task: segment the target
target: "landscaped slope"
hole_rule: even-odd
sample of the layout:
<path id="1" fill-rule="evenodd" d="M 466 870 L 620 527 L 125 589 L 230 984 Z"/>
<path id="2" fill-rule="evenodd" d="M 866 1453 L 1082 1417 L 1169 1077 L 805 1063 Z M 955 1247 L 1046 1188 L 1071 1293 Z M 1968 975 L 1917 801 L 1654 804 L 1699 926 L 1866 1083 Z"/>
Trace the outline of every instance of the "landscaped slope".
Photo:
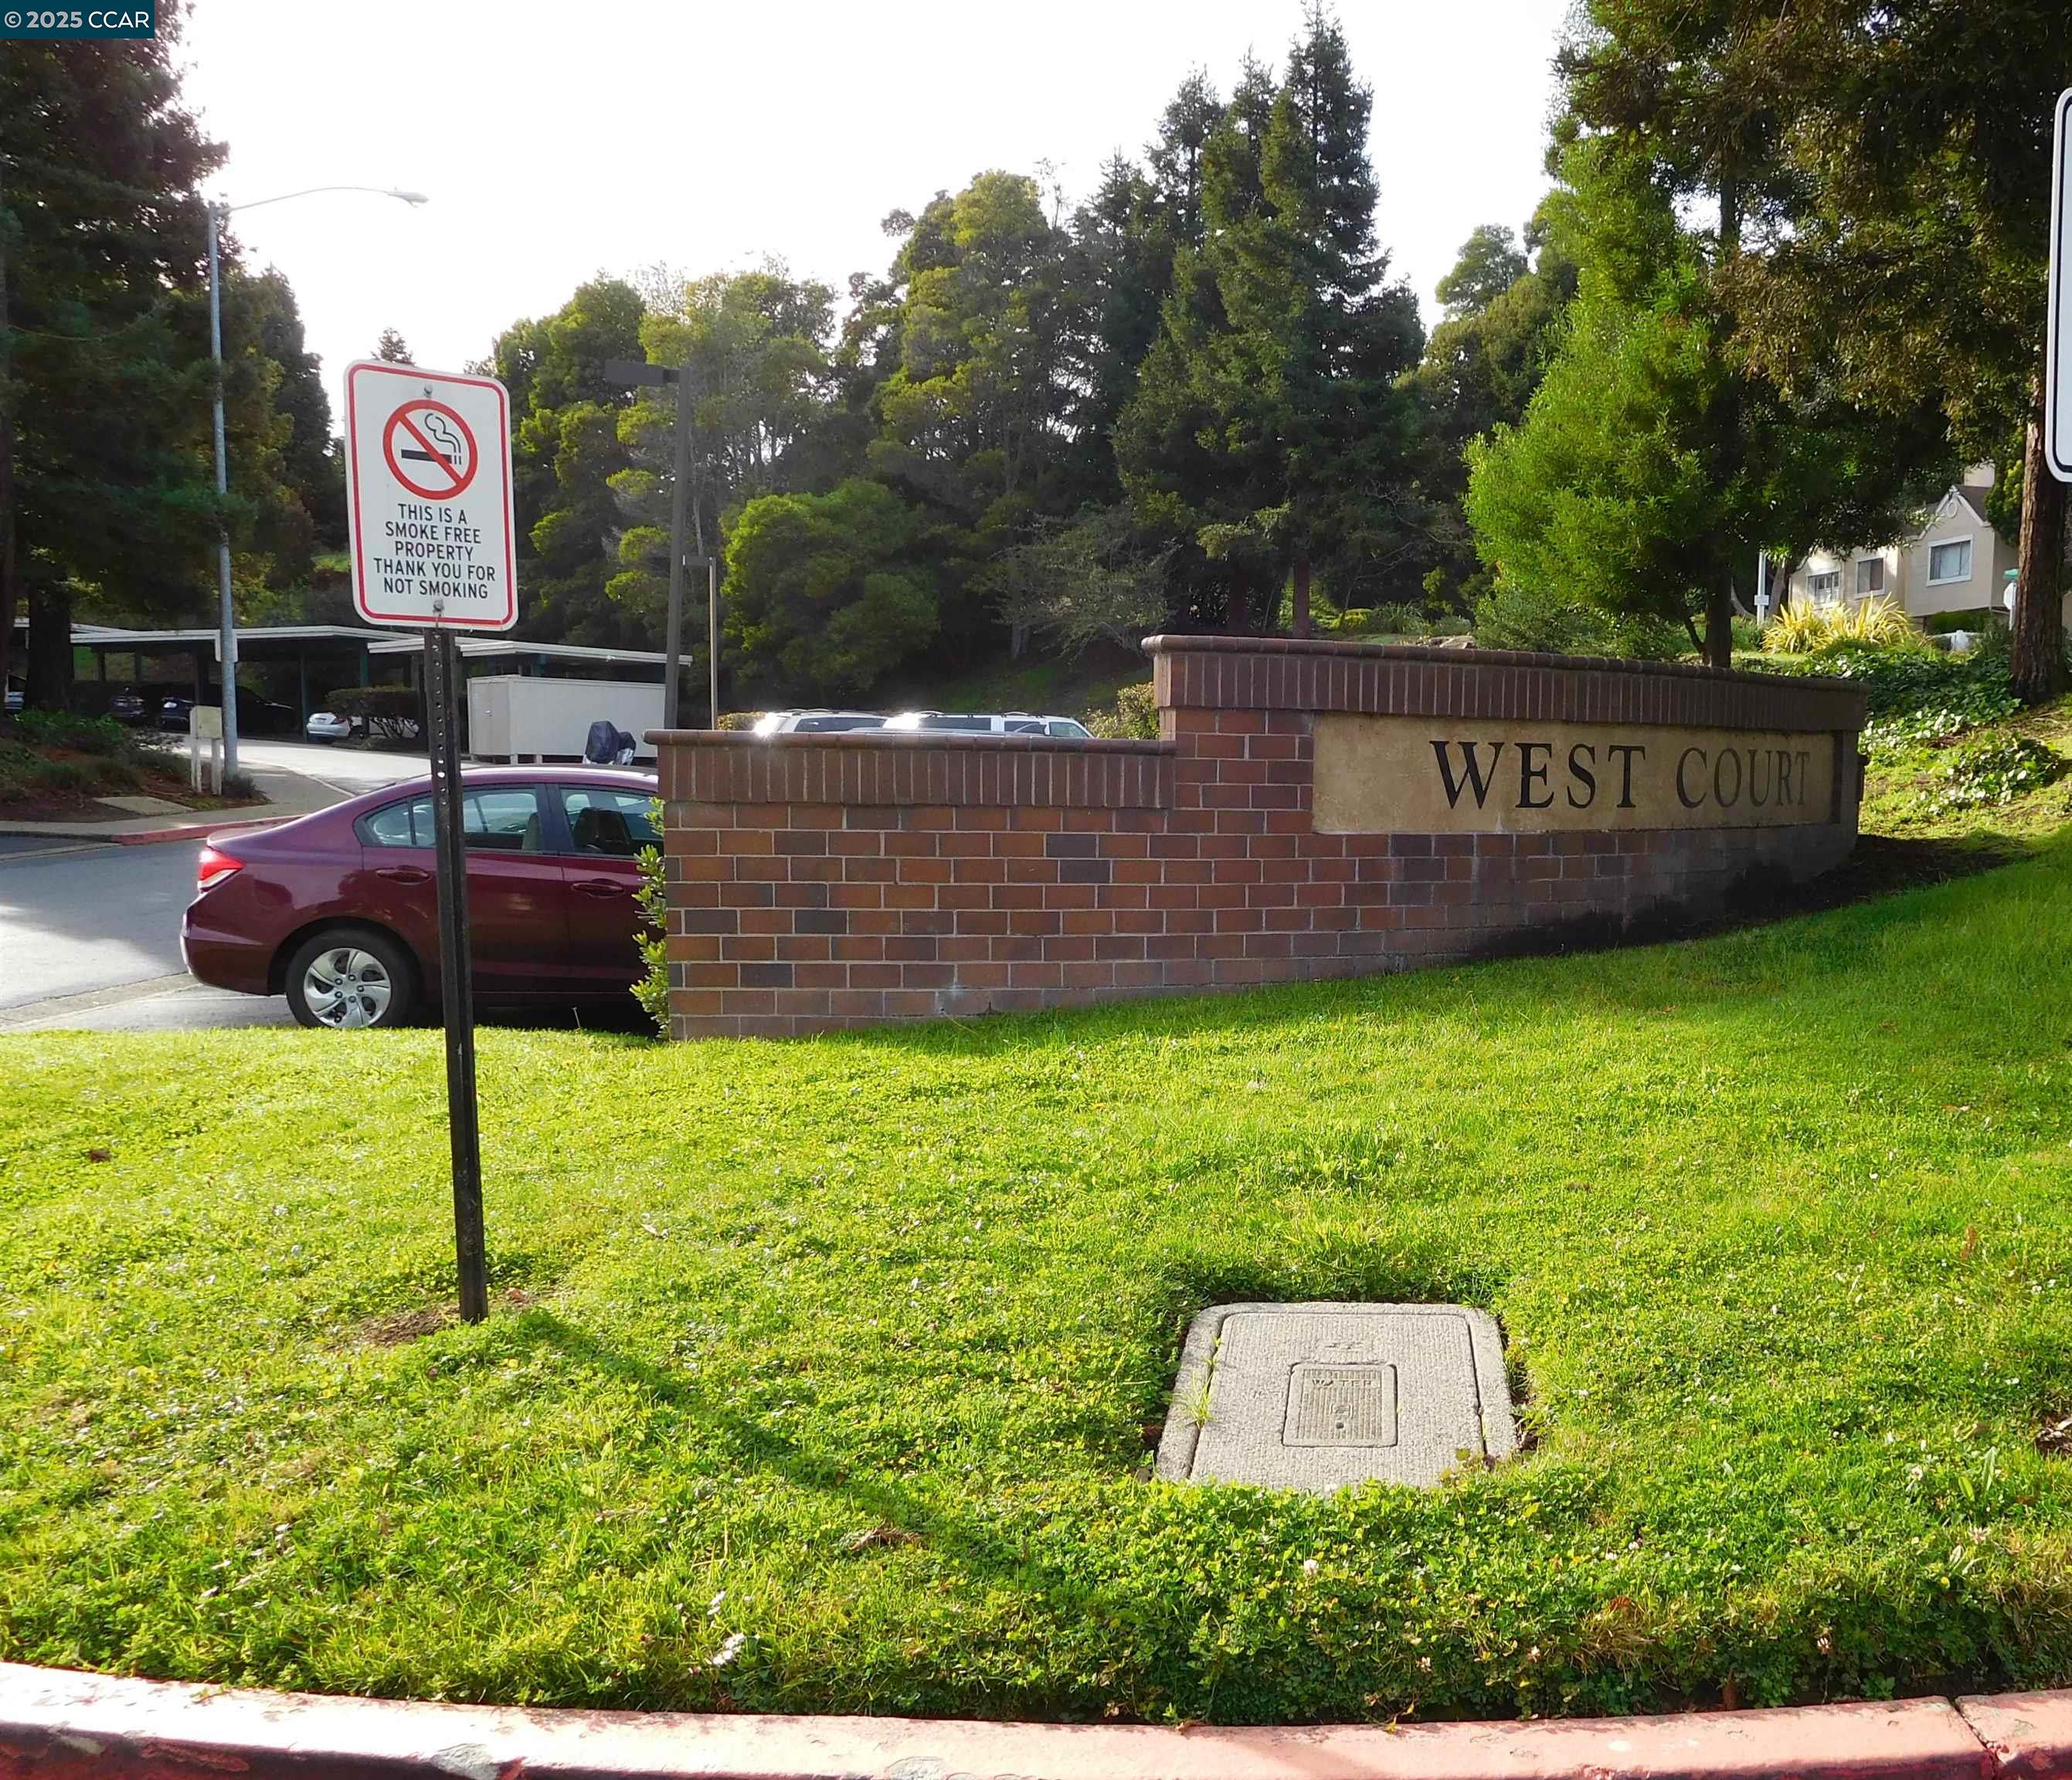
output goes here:
<path id="1" fill-rule="evenodd" d="M 437 1034 L 35 1037 L 0 1042 L 0 1657 L 321 1689 L 618 1704 L 1247 1719 L 1547 1712 L 2072 1680 L 2072 1463 L 2038 1451 L 2037 1433 L 2072 1411 L 2072 847 L 2004 869 L 1874 903 L 1678 947 L 812 1043 L 657 1046 L 578 1034 L 483 1034 L 483 1128 L 496 1312 L 479 1330 L 436 1325 L 452 1285 Z M 1375 1490 L 1326 1501 L 1156 1484 L 1142 1475 L 1186 1319 L 1221 1299 L 1463 1299 L 1502 1319 L 1537 1444 L 1515 1463 L 1427 1494 Z"/>

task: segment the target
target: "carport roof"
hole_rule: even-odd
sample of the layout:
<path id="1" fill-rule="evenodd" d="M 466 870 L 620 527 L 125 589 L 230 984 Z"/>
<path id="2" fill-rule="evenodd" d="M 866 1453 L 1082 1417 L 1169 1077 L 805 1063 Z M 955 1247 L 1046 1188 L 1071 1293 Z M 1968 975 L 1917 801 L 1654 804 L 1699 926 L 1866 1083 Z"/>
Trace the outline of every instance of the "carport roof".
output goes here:
<path id="1" fill-rule="evenodd" d="M 458 652 L 463 657 L 478 658 L 508 656 L 602 662 L 627 662 L 664 665 L 667 657 L 660 652 L 528 642 L 505 635 L 457 635 Z M 415 632 L 382 637 L 368 645 L 371 655 L 415 653 L 423 647 L 420 637 Z"/>
<path id="2" fill-rule="evenodd" d="M 135 629 L 76 623 L 71 628 L 74 645 L 137 649 L 184 648 L 202 644 L 220 646 L 220 633 L 216 628 Z M 332 641 L 364 645 L 379 639 L 380 633 L 363 627 L 335 625 L 240 627 L 237 632 L 240 643 Z"/>

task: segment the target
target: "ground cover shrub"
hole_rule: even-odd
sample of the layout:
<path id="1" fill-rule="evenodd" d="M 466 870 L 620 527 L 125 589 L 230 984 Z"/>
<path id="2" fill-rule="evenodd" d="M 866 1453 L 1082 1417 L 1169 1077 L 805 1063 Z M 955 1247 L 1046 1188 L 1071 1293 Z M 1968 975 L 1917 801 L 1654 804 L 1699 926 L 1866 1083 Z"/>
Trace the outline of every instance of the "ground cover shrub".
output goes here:
<path id="1" fill-rule="evenodd" d="M 1967 738 L 1941 753 L 1929 776 L 1931 782 L 1916 795 L 1923 814 L 1938 816 L 1966 809 L 2004 807 L 2029 791 L 2055 782 L 2066 773 L 2067 762 L 2049 746 L 2033 738 L 1992 731 Z"/>
<path id="2" fill-rule="evenodd" d="M 13 738 L 0 737 L 0 802 L 60 801 L 134 791 L 143 784 L 146 769 L 157 757 L 111 720 L 73 718 L 39 721 L 23 719 L 47 718 L 47 713 L 23 713 L 15 717 Z M 113 729 L 114 747 L 101 726 Z"/>
<path id="3" fill-rule="evenodd" d="M 663 1045 L 587 1033 L 482 1032 L 480 1074 L 493 1316 L 456 1326 L 438 1033 L 0 1036 L 0 1659 L 321 1691 L 621 1706 L 1263 1721 L 1596 1712 L 2072 1682 L 2072 1463 L 2037 1445 L 2072 1411 L 2072 1059 L 2062 985 L 2072 973 L 2072 845 L 1996 873 L 1695 943 L 787 1043 Z M 1470 1301 L 1498 1317 L 1534 1445 L 1519 1461 L 1424 1492 L 1376 1488 L 1323 1498 L 1159 1484 L 1143 1476 L 1187 1319 L 1212 1301 L 1337 1297 Z"/>
<path id="4" fill-rule="evenodd" d="M 113 758 L 129 758 L 137 752 L 139 744 L 136 734 L 112 716 L 87 717 L 69 713 L 29 709 L 16 713 L 12 721 L 16 736 L 33 748 L 59 749 Z"/>
<path id="5" fill-rule="evenodd" d="M 1960 734 L 1966 730 L 2005 720 L 2022 708 L 2008 688 L 2004 656 L 1985 649 L 1957 657 L 1925 647 L 1881 647 L 1845 642 L 1808 654 L 1776 654 L 1752 660 L 1746 665 L 1766 672 L 1818 675 L 1853 680 L 1863 685 L 1868 696 L 1868 720 L 1863 734 L 1864 746 L 1876 758 L 1910 745 Z"/>

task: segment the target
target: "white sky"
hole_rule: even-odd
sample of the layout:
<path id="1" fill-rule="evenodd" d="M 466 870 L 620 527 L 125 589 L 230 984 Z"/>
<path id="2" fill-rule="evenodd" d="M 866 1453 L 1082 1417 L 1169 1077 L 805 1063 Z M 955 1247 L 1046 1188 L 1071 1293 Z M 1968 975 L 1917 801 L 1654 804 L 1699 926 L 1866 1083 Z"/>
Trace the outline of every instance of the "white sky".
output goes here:
<path id="1" fill-rule="evenodd" d="M 556 309 L 585 277 L 664 261 L 693 275 L 775 256 L 842 290 L 851 270 L 883 271 L 891 253 L 878 220 L 992 166 L 1025 172 L 1047 157 L 1077 199 L 1113 148 L 1138 153 L 1181 77 L 1198 64 L 1227 94 L 1245 49 L 1276 62 L 1300 23 L 1301 0 L 1061 0 L 1009 7 L 995 0 L 895 0 L 874 7 L 835 0 L 607 0 L 548 6 L 517 0 L 362 0 L 343 6 L 283 5 L 281 0 L 191 0 L 183 41 L 188 100 L 232 154 L 216 190 L 233 204 L 317 184 L 349 183 L 423 191 L 433 202 L 419 210 L 376 195 L 314 196 L 235 219 L 251 262 L 289 275 L 336 406 L 344 367 L 394 325 L 425 366 L 457 370 L 512 321 Z M 1357 72 L 1376 93 L 1371 149 L 1380 189 L 1379 235 L 1433 318 L 1433 287 L 1478 223 L 1523 224 L 1540 198 L 1554 42 L 1568 0 L 1338 0 Z"/>

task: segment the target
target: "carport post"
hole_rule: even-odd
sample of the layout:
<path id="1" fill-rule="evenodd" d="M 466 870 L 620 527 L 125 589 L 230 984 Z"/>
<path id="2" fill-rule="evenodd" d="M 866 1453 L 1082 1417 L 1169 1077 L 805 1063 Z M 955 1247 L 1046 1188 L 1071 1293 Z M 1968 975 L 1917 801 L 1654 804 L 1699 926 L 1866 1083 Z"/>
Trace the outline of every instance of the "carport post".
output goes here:
<path id="1" fill-rule="evenodd" d="M 479 1323 L 487 1316 L 487 1268 L 478 1124 L 462 795 L 454 689 L 456 649 L 451 633 L 434 628 L 425 631 L 423 658 L 434 803 L 442 1009 L 446 1042 L 450 1148 L 459 1310 L 463 1321 Z"/>

